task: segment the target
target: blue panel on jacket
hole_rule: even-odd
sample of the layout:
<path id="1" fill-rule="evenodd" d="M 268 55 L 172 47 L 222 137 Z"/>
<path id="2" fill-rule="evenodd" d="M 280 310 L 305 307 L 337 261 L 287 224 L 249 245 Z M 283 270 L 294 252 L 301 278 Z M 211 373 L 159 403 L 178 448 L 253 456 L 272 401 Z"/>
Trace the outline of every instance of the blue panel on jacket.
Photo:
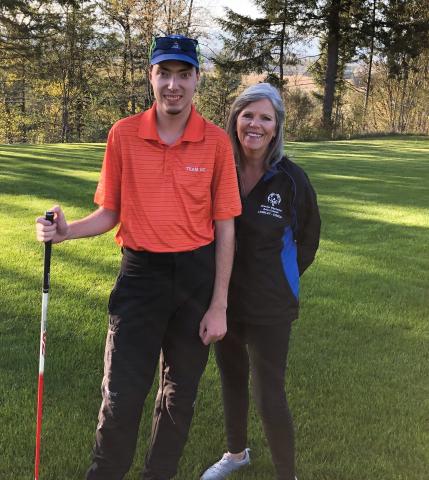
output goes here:
<path id="1" fill-rule="evenodd" d="M 282 264 L 284 272 L 294 296 L 298 299 L 299 293 L 299 274 L 297 260 L 297 247 L 293 237 L 292 229 L 289 227 L 287 227 L 283 236 L 283 248 L 281 254 Z"/>

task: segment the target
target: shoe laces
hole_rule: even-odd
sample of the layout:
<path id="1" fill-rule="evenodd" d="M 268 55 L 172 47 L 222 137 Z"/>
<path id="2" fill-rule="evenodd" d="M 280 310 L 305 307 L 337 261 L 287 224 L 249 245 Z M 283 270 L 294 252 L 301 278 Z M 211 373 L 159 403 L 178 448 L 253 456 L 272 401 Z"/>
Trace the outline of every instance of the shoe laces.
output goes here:
<path id="1" fill-rule="evenodd" d="M 222 469 L 224 464 L 227 464 L 234 461 L 231 457 L 230 458 L 226 452 L 221 459 L 212 467 L 216 470 Z"/>

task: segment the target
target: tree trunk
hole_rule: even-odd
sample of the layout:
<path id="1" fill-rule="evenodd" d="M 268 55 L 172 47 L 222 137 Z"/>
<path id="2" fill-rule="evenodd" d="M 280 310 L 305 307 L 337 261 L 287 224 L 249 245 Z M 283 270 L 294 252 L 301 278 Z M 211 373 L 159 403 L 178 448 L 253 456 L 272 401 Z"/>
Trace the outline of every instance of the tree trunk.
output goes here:
<path id="1" fill-rule="evenodd" d="M 283 97 L 284 86 L 283 81 L 284 83 L 284 56 L 286 31 L 286 21 L 284 18 L 282 26 L 280 47 L 279 66 L 279 80 L 281 92 Z M 285 18 L 286 16 L 286 11 L 285 13 Z"/>
<path id="2" fill-rule="evenodd" d="M 409 67 L 406 63 L 404 66 L 404 76 L 403 83 L 401 91 L 401 97 L 399 111 L 398 129 L 400 133 L 404 133 L 406 125 L 405 118 L 405 101 L 406 93 L 408 85 L 409 69 Z"/>
<path id="3" fill-rule="evenodd" d="M 61 141 L 63 143 L 67 143 L 71 141 L 71 131 L 72 129 L 70 119 L 74 88 L 76 84 L 75 77 L 76 49 L 76 17 L 77 13 L 74 7 L 71 11 L 67 8 L 66 12 L 65 31 L 66 53 L 62 59 L 63 81 L 62 104 L 62 118 Z"/>
<path id="4" fill-rule="evenodd" d="M 332 0 L 328 17 L 327 59 L 323 105 L 322 128 L 328 137 L 332 137 L 333 128 L 332 113 L 336 87 L 338 68 L 339 45 L 340 35 L 340 8 L 341 0 Z"/>
<path id="5" fill-rule="evenodd" d="M 5 126 L 5 131 L 6 143 L 9 144 L 13 143 L 13 140 L 11 128 L 11 123 L 12 118 L 11 114 L 10 105 L 8 98 L 8 94 L 6 88 L 6 84 L 4 84 L 4 107 L 6 119 Z"/>
<path id="6" fill-rule="evenodd" d="M 68 139 L 69 135 L 69 98 L 67 91 L 68 87 L 67 86 L 67 81 L 68 80 L 64 79 L 63 86 L 62 110 L 62 120 L 61 139 L 61 143 L 66 143 Z"/>
<path id="7" fill-rule="evenodd" d="M 76 49 L 77 69 L 76 81 L 77 91 L 77 97 L 75 103 L 75 125 L 77 140 L 80 143 L 82 140 L 83 131 L 84 127 L 83 123 L 84 111 L 84 99 L 86 87 L 85 76 L 84 72 L 85 52 L 84 44 L 83 39 L 81 34 L 78 40 L 78 44 Z M 81 33 L 82 29 L 82 26 L 80 23 L 78 29 Z M 78 23 L 79 21 L 79 15 L 78 17 Z"/>
<path id="8" fill-rule="evenodd" d="M 129 28 L 129 19 L 125 17 L 124 23 L 122 24 L 124 31 L 125 36 L 122 55 L 123 56 L 122 71 L 122 92 L 123 97 L 120 103 L 120 108 L 121 116 L 126 116 L 127 112 L 128 96 L 128 83 L 127 79 L 128 73 L 128 57 L 127 34 L 127 25 Z"/>
<path id="9" fill-rule="evenodd" d="M 131 106 L 131 114 L 136 114 L 136 106 L 135 83 L 135 69 L 133 52 L 132 47 L 131 32 L 131 28 L 129 20 L 129 15 L 127 15 L 125 26 L 125 46 L 129 63 L 129 71 L 130 75 L 129 86 L 129 98 L 127 98 L 127 104 L 130 100 Z"/>
<path id="10" fill-rule="evenodd" d="M 156 1 L 152 0 L 147 3 L 147 11 L 145 28 L 144 37 L 146 40 L 147 45 L 151 45 L 152 39 L 155 34 L 155 18 L 158 17 L 158 13 L 159 7 Z M 145 78 L 146 84 L 146 95 L 143 101 L 143 108 L 146 109 L 152 105 L 153 101 L 152 89 L 148 72 L 149 68 L 149 51 L 146 56 L 148 64 L 147 65 Z"/>
<path id="11" fill-rule="evenodd" d="M 373 0 L 372 19 L 372 23 L 371 25 L 372 29 L 371 34 L 370 51 L 368 69 L 368 74 L 366 88 L 364 107 L 363 118 L 364 126 L 364 130 L 367 130 L 367 121 L 366 121 L 368 105 L 371 86 L 371 80 L 374 50 L 375 30 L 376 3 L 376 0 Z"/>
<path id="12" fill-rule="evenodd" d="M 187 22 L 186 31 L 186 35 L 189 36 L 189 32 L 190 30 L 192 17 L 193 7 L 193 0 L 191 0 L 189 5 Z"/>
<path id="13" fill-rule="evenodd" d="M 25 65 L 23 65 L 22 68 L 21 99 L 21 104 L 20 108 L 22 116 L 20 128 L 21 132 L 21 140 L 20 138 L 21 143 L 27 143 L 28 140 L 27 135 L 27 129 L 25 120 L 26 118 L 26 74 Z"/>
<path id="14" fill-rule="evenodd" d="M 166 22 L 166 34 L 169 35 L 173 33 L 172 22 L 173 24 L 172 17 L 172 1 L 170 0 L 165 4 Z"/>

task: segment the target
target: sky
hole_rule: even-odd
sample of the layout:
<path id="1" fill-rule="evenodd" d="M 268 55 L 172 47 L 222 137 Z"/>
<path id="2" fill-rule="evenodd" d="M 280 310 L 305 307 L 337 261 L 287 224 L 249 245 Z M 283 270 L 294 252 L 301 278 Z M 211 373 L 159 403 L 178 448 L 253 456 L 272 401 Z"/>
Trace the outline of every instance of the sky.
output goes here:
<path id="1" fill-rule="evenodd" d="M 222 17 L 224 13 L 224 7 L 227 6 L 239 14 L 245 14 L 254 17 L 258 17 L 258 12 L 251 0 L 198 0 L 196 3 L 208 10 L 213 18 L 218 17 Z M 208 28 L 210 40 L 205 42 L 204 41 L 200 42 L 203 54 L 206 50 L 208 56 L 209 55 L 222 49 L 222 44 L 218 37 L 221 32 L 220 27 L 214 22 Z"/>
<path id="2" fill-rule="evenodd" d="M 205 6 L 210 12 L 213 17 L 219 16 L 220 17 L 223 15 L 224 11 L 223 7 L 227 6 L 239 14 L 248 15 L 254 18 L 261 16 L 254 4 L 251 0 L 200 0 L 199 3 Z M 298 56 L 315 55 L 318 53 L 318 43 L 315 39 L 305 44 L 301 44 L 296 48 Z M 215 51 L 221 48 L 221 44 L 212 38 L 212 46 Z M 219 33 L 220 27 L 216 26 L 210 29 L 214 34 Z"/>
<path id="3" fill-rule="evenodd" d="M 227 6 L 238 13 L 243 14 L 249 15 L 255 17 L 259 14 L 254 4 L 249 0 L 214 0 L 210 0 L 206 3 L 209 5 L 209 9 L 213 12 L 214 15 L 221 16 L 223 13 L 223 7 Z"/>

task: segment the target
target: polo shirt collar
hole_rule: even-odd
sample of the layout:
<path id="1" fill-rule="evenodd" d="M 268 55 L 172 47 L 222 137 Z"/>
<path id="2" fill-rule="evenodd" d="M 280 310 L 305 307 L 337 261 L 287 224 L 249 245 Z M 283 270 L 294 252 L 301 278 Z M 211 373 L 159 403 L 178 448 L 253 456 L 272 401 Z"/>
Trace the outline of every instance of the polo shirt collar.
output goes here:
<path id="1" fill-rule="evenodd" d="M 184 131 L 182 136 L 179 140 L 179 142 L 198 142 L 203 140 L 205 127 L 204 120 L 198 113 L 192 104 L 190 114 Z M 156 101 L 151 108 L 142 113 L 138 134 L 138 136 L 144 139 L 157 141 L 161 143 L 162 141 L 159 136 L 157 129 L 156 106 Z"/>
<path id="2" fill-rule="evenodd" d="M 183 134 L 182 137 L 182 141 L 197 142 L 202 141 L 204 137 L 205 125 L 204 119 L 198 113 L 192 104 L 190 115 Z"/>

